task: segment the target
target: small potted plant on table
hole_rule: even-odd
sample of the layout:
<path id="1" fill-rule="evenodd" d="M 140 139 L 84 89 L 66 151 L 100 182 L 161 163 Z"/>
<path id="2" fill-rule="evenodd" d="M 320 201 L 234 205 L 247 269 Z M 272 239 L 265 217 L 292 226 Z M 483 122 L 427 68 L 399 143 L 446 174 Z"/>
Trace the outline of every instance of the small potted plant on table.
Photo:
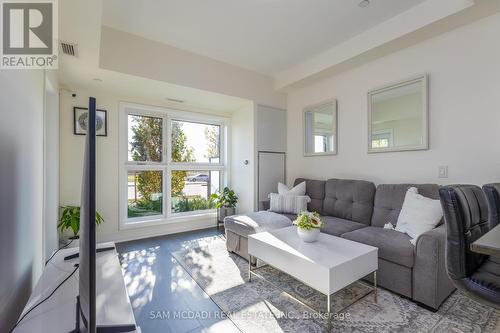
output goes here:
<path id="1" fill-rule="evenodd" d="M 62 234 L 65 230 L 69 229 L 73 232 L 73 236 L 69 238 L 71 240 L 78 239 L 78 235 L 80 227 L 80 207 L 76 206 L 63 206 L 62 209 L 61 218 L 60 216 L 58 227 Z M 104 221 L 101 215 L 96 211 L 95 223 L 98 225 Z"/>
<path id="2" fill-rule="evenodd" d="M 222 223 L 226 216 L 236 215 L 236 205 L 238 201 L 238 197 L 232 189 L 226 187 L 220 192 L 218 192 L 211 195 L 211 199 L 215 200 L 215 205 L 217 209 L 217 217 L 218 223 Z"/>
<path id="3" fill-rule="evenodd" d="M 293 224 L 297 226 L 297 233 L 299 237 L 302 241 L 307 242 L 314 242 L 318 239 L 323 223 L 320 218 L 320 215 L 316 212 L 301 212 L 293 223 Z"/>

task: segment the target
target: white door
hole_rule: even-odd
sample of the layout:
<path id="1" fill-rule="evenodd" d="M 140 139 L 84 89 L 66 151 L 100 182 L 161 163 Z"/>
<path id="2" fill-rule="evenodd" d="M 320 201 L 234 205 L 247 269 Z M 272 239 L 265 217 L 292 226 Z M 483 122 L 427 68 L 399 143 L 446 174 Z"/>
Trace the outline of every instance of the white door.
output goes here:
<path id="1" fill-rule="evenodd" d="M 276 193 L 278 182 L 285 183 L 286 173 L 286 156 L 284 152 L 270 152 L 260 151 L 258 154 L 258 207 L 260 211 L 262 208 L 262 201 L 268 201 L 268 193 Z"/>

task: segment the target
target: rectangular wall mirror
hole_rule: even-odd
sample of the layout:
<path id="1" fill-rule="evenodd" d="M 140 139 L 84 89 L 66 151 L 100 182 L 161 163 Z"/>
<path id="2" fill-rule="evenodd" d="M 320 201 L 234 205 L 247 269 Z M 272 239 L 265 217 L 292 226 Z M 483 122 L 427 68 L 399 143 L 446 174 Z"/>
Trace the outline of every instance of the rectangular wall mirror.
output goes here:
<path id="1" fill-rule="evenodd" d="M 330 100 L 325 102 L 304 108 L 304 156 L 333 155 L 337 153 L 337 100 Z"/>
<path id="2" fill-rule="evenodd" d="M 369 92 L 368 97 L 368 153 L 396 151 L 421 150 L 428 149 L 428 112 L 427 75 L 423 75 L 412 79 L 407 80 Z"/>

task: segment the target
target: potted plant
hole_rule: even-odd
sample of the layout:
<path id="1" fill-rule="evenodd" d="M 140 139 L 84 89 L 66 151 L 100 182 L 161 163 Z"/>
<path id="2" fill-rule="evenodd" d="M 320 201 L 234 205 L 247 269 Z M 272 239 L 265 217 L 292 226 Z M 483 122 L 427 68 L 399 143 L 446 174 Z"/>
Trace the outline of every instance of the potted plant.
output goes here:
<path id="1" fill-rule="evenodd" d="M 210 198 L 214 200 L 217 210 L 217 214 L 218 222 L 223 222 L 225 217 L 228 216 L 235 215 L 235 208 L 238 201 L 238 198 L 234 191 L 227 187 L 226 187 L 220 192 L 218 192 L 211 195 Z"/>
<path id="2" fill-rule="evenodd" d="M 323 223 L 321 220 L 320 215 L 316 212 L 303 212 L 294 220 L 293 224 L 297 226 L 297 233 L 299 237 L 302 241 L 307 242 L 314 242 L 318 239 Z"/>
<path id="3" fill-rule="evenodd" d="M 62 209 L 62 213 L 59 222 L 58 227 L 62 233 L 63 232 L 68 229 L 72 229 L 73 235 L 70 239 L 77 239 L 80 227 L 80 207 L 76 206 L 63 206 Z M 96 226 L 100 224 L 104 221 L 101 215 L 96 211 L 96 216 L 95 220 Z"/>

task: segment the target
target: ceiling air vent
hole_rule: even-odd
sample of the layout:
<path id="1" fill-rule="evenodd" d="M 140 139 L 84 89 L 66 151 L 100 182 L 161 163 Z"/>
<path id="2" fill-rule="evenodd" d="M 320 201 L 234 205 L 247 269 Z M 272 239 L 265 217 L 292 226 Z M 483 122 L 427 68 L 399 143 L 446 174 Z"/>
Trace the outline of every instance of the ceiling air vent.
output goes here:
<path id="1" fill-rule="evenodd" d="M 78 57 L 78 51 L 77 44 L 66 42 L 61 41 L 60 44 L 62 53 L 69 56 Z"/>

